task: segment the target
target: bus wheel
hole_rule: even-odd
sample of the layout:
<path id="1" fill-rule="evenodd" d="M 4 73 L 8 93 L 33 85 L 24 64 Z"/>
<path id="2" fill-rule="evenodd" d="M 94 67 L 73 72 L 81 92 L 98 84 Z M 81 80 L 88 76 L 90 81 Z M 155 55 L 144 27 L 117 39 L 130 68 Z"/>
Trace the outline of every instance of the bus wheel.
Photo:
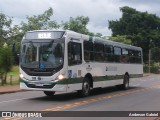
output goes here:
<path id="1" fill-rule="evenodd" d="M 81 93 L 82 97 L 84 97 L 89 96 L 90 92 L 90 86 L 91 88 L 90 82 L 88 78 L 84 78 L 83 84 L 82 85 L 82 89 Z"/>
<path id="2" fill-rule="evenodd" d="M 129 76 L 128 75 L 124 75 L 124 81 L 123 79 L 122 89 L 127 90 L 129 87 Z"/>
<path id="3" fill-rule="evenodd" d="M 50 97 L 54 96 L 55 92 L 49 91 L 43 91 L 45 95 Z"/>

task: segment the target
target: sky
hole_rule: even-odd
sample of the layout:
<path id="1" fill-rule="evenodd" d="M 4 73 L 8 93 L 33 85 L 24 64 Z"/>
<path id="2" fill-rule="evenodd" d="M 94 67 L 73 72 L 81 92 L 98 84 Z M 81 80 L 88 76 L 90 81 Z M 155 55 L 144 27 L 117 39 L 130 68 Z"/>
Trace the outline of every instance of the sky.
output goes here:
<path id="1" fill-rule="evenodd" d="M 160 0 L 0 0 L 0 12 L 1 12 L 11 17 L 13 17 L 13 24 L 17 24 L 17 25 L 21 23 L 21 21 L 26 21 L 26 16 L 30 16 L 37 15 L 44 13 L 44 11 L 49 9 L 49 7 L 52 7 L 54 12 L 52 17 L 51 18 L 51 19 L 56 21 L 59 23 L 68 21 L 70 17 L 84 16 L 88 16 L 90 20 L 88 25 L 87 26 L 90 32 L 99 33 L 101 33 L 106 36 L 110 36 L 112 34 L 111 30 L 108 29 L 108 21 L 111 20 L 119 20 L 119 19 L 122 15 L 120 8 L 124 6 L 128 6 L 142 12 L 146 12 L 147 11 L 148 13 L 155 14 L 160 17 Z"/>

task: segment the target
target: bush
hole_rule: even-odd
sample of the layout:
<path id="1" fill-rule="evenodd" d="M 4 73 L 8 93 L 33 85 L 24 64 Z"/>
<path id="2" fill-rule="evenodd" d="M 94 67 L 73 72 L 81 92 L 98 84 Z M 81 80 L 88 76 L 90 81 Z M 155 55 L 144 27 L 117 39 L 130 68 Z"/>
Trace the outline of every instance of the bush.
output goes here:
<path id="1" fill-rule="evenodd" d="M 149 71 L 149 66 L 148 65 L 144 65 L 143 68 L 144 73 L 148 73 Z"/>
<path id="2" fill-rule="evenodd" d="M 150 67 L 150 72 L 152 73 L 159 74 L 160 72 L 160 63 L 152 63 Z M 145 73 L 148 73 L 149 71 L 149 66 L 148 65 L 144 65 L 143 69 Z"/>

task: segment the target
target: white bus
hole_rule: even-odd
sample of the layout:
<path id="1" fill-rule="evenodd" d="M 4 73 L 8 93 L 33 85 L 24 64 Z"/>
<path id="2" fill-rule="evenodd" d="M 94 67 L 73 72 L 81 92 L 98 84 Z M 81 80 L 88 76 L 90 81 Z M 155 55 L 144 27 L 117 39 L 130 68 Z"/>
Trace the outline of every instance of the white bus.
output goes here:
<path id="1" fill-rule="evenodd" d="M 143 69 L 142 48 L 115 42 L 96 37 L 92 37 L 71 31 L 63 31 L 54 30 L 56 31 L 48 30 L 38 30 L 36 31 L 31 31 L 26 33 L 23 38 L 21 44 L 20 67 L 20 88 L 27 90 L 39 90 L 44 92 L 48 96 L 53 96 L 55 92 L 69 92 L 76 91 L 80 92 L 82 96 L 89 96 L 91 89 L 95 88 L 119 85 L 124 89 L 128 89 L 129 85 L 129 78 L 138 77 L 143 76 Z"/>

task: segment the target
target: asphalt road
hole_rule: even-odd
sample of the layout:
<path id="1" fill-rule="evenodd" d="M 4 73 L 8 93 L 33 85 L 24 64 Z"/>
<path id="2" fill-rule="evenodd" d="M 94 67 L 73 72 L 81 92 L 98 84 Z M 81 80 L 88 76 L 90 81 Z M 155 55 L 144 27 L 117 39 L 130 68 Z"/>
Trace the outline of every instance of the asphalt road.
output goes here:
<path id="1" fill-rule="evenodd" d="M 101 113 L 104 111 L 130 111 L 134 113 L 137 111 L 160 111 L 160 75 L 151 75 L 145 77 L 133 79 L 130 80 L 130 88 L 127 90 L 119 90 L 115 87 L 110 87 L 102 89 L 97 89 L 93 91 L 92 92 L 90 96 L 85 98 L 80 98 L 77 93 L 58 94 L 53 97 L 46 97 L 43 92 L 39 91 L 29 91 L 6 94 L 4 94 L 0 95 L 0 111 L 103 111 L 97 113 L 103 114 Z M 126 120 L 130 119 L 134 120 L 160 120 L 160 118 L 154 117 L 115 117 L 96 117 L 96 112 L 91 112 L 85 113 L 90 115 L 87 116 L 89 117 L 83 117 L 83 119 L 92 120 L 97 120 L 105 119 L 103 120 L 111 119 Z M 70 120 L 74 119 L 75 120 L 75 117 L 64 117 L 61 113 L 62 117 L 54 117 L 54 120 L 56 119 L 59 120 Z M 31 118 L 33 119 L 40 120 L 45 118 Z M 77 113 L 75 112 L 71 113 L 70 114 L 74 116 Z M 76 117 L 76 119 L 82 119 L 82 117 Z M 49 117 L 46 119 L 53 119 L 53 118 Z M 117 113 L 121 115 L 121 112 Z"/>

